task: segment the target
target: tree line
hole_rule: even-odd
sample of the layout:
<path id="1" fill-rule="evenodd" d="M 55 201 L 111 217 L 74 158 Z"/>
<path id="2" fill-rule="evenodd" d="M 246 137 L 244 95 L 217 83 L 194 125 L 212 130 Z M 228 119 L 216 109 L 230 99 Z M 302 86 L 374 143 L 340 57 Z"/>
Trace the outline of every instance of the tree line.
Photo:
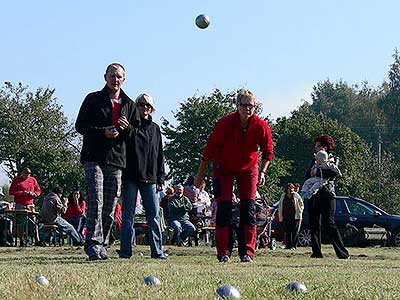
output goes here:
<path id="1" fill-rule="evenodd" d="M 400 212 L 400 79 L 400 55 L 396 49 L 393 54 L 393 62 L 390 66 L 387 79 L 378 87 L 372 87 L 366 82 L 351 85 L 342 80 L 333 83 L 328 79 L 315 85 L 311 94 L 312 103 L 305 102 L 288 116 L 273 120 L 267 115 L 263 115 L 261 103 L 257 108 L 257 113 L 268 121 L 272 130 L 275 147 L 275 156 L 267 174 L 267 185 L 260 190 L 260 194 L 265 194 L 271 202 L 276 202 L 286 182 L 303 182 L 304 173 L 313 153 L 313 139 L 320 133 L 331 134 L 338 143 L 335 152 L 340 158 L 340 165 L 343 175 L 337 182 L 337 195 L 350 195 L 363 198 L 393 213 Z M 60 185 L 69 190 L 84 186 L 82 168 L 79 162 L 80 137 L 69 123 L 54 95 L 55 89 L 39 88 L 33 93 L 20 83 L 16 85 L 6 82 L 0 90 L 0 161 L 9 178 L 14 178 L 22 167 L 28 166 L 33 170 L 45 193 L 55 185 Z M 224 93 L 217 89 L 207 95 L 190 97 L 181 103 L 173 114 L 175 121 L 163 119 L 161 127 L 165 138 L 164 151 L 169 170 L 168 179 L 175 183 L 183 182 L 188 175 L 196 173 L 203 149 L 215 123 L 221 116 L 236 109 L 235 102 L 236 91 Z M 207 174 L 211 179 L 211 169 Z"/>

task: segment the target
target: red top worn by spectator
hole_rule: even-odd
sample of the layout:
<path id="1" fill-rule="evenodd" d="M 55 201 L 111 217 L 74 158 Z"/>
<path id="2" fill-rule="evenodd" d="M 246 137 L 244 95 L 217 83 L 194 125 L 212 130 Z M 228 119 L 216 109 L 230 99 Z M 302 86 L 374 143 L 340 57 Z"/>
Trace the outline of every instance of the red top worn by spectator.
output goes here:
<path id="1" fill-rule="evenodd" d="M 202 160 L 207 161 L 213 160 L 215 164 L 220 164 L 226 170 L 232 172 L 239 172 L 250 168 L 258 164 L 258 145 L 260 144 L 262 154 L 262 158 L 271 161 L 273 156 L 273 144 L 271 135 L 271 131 L 267 123 L 256 115 L 252 115 L 249 120 L 246 134 L 243 136 L 240 120 L 239 112 L 233 112 L 223 117 L 217 122 L 204 150 Z"/>
<path id="2" fill-rule="evenodd" d="M 14 179 L 11 184 L 9 191 L 10 195 L 14 196 L 15 203 L 22 205 L 33 205 L 34 198 L 40 196 L 41 192 L 40 186 L 35 178 L 31 176 L 31 172 L 29 168 L 24 168 L 19 176 Z"/>
<path id="3" fill-rule="evenodd" d="M 85 214 L 86 208 L 86 201 L 84 200 L 80 200 L 79 204 L 77 204 L 69 202 L 67 210 L 63 217 L 66 219 L 77 217 Z"/>
<path id="4" fill-rule="evenodd" d="M 122 228 L 122 208 L 120 204 L 118 203 L 117 202 L 114 215 L 114 219 L 116 220 L 118 228 L 120 231 Z"/>

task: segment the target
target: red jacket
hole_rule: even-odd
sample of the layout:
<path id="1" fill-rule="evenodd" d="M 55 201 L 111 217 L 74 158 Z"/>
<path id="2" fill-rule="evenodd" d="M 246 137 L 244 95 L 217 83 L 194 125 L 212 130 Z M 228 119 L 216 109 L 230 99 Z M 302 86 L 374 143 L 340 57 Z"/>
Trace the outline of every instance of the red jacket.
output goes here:
<path id="1" fill-rule="evenodd" d="M 34 201 L 34 198 L 40 196 L 41 192 L 40 186 L 39 185 L 37 181 L 33 176 L 29 176 L 28 178 L 24 180 L 19 176 L 13 179 L 10 187 L 9 192 L 10 195 L 14 196 L 14 200 L 17 204 L 26 205 L 32 205 Z M 37 195 L 35 197 L 27 194 L 21 194 L 22 191 L 33 192 Z"/>
<path id="2" fill-rule="evenodd" d="M 216 124 L 210 136 L 207 144 L 204 150 L 202 160 L 207 161 L 212 160 L 214 164 L 220 164 L 223 169 L 232 172 L 240 172 L 251 168 L 258 164 L 258 151 L 260 147 L 262 158 L 271 161 L 273 156 L 273 144 L 270 127 L 268 126 L 267 122 L 255 115 L 250 117 L 248 126 L 244 135 L 242 132 L 240 117 L 237 111 L 223 116 Z"/>
<path id="3" fill-rule="evenodd" d="M 81 200 L 78 205 L 74 203 L 68 202 L 68 206 L 67 210 L 64 215 L 63 218 L 67 219 L 77 217 L 85 214 L 86 208 L 86 202 L 85 200 Z"/>

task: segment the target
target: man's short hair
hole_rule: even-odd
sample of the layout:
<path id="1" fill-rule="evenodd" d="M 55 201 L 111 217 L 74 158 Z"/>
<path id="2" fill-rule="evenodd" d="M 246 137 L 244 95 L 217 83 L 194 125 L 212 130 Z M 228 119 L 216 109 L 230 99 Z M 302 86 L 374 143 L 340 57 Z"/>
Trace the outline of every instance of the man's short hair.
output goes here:
<path id="1" fill-rule="evenodd" d="M 63 193 L 63 189 L 61 187 L 57 186 L 53 188 L 52 191 L 53 192 L 58 195 L 62 195 Z"/>
<path id="2" fill-rule="evenodd" d="M 241 100 L 245 98 L 248 99 L 255 100 L 253 101 L 257 102 L 256 97 L 256 96 L 251 90 L 247 89 L 240 89 L 237 94 L 237 98 L 236 101 L 238 106 L 241 102 Z"/>
<path id="3" fill-rule="evenodd" d="M 123 70 L 125 74 L 125 69 L 122 64 L 118 63 L 112 63 L 107 66 L 105 74 L 107 74 L 111 69 L 115 69 L 119 67 L 123 69 Z"/>

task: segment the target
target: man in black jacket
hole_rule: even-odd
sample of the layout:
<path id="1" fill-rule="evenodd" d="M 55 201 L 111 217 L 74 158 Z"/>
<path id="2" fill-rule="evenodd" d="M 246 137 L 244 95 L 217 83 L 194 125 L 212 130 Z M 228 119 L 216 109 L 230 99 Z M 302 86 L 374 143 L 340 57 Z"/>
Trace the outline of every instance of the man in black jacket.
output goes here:
<path id="1" fill-rule="evenodd" d="M 126 166 L 126 151 L 125 140 L 134 133 L 136 127 L 140 126 L 140 118 L 135 104 L 124 92 L 121 88 L 125 80 L 125 69 L 121 64 L 113 63 L 108 66 L 104 78 L 107 84 L 102 90 L 88 94 L 82 104 L 75 125 L 77 132 L 83 135 L 83 144 L 81 152 L 81 162 L 84 166 L 87 189 L 87 209 L 85 251 L 90 260 L 96 260 L 107 259 L 106 247 L 108 244 L 110 232 L 113 221 L 115 206 L 121 193 L 121 181 L 122 171 Z"/>

